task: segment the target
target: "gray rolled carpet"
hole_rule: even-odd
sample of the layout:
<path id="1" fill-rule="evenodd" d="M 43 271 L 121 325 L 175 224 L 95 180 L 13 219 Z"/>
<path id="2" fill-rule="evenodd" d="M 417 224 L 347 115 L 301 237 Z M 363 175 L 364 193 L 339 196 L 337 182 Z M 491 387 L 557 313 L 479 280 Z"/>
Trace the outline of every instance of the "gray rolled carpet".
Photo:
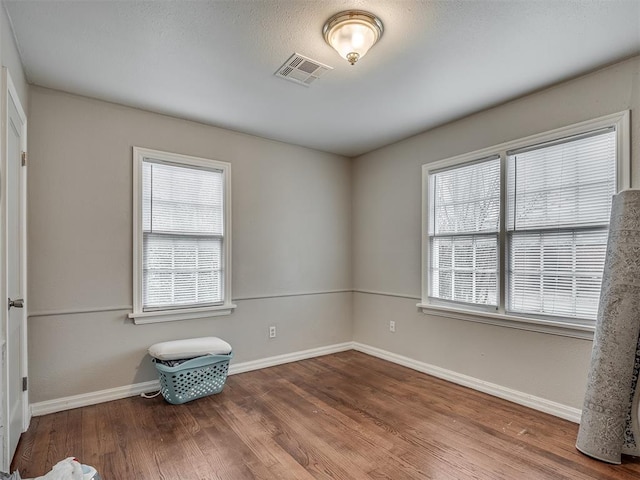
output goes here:
<path id="1" fill-rule="evenodd" d="M 582 453 L 603 461 L 616 464 L 621 463 L 621 453 L 640 455 L 640 432 L 638 428 L 638 395 L 637 388 L 640 357 L 640 190 L 627 190 L 614 196 L 611 214 L 610 226 L 599 308 L 587 386 L 576 446 Z"/>
<path id="2" fill-rule="evenodd" d="M 636 352 L 632 383 L 632 394 L 631 407 L 627 414 L 625 425 L 625 432 L 624 441 L 621 453 L 636 456 L 640 456 L 640 389 L 638 385 L 638 380 L 640 373 L 640 338 L 639 338 Z"/>

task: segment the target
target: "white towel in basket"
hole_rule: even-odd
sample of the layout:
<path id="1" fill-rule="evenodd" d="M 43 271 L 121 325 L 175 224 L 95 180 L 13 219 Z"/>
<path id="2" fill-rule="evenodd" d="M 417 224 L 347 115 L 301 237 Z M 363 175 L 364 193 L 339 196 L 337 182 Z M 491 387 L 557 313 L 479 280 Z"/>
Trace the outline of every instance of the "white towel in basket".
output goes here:
<path id="1" fill-rule="evenodd" d="M 212 354 L 215 355 L 228 355 L 232 350 L 231 345 L 225 341 L 217 337 L 201 337 L 199 338 L 194 338 L 157 343 L 149 347 L 148 351 L 151 356 L 157 359 L 164 360 L 173 360 L 189 358 Z"/>

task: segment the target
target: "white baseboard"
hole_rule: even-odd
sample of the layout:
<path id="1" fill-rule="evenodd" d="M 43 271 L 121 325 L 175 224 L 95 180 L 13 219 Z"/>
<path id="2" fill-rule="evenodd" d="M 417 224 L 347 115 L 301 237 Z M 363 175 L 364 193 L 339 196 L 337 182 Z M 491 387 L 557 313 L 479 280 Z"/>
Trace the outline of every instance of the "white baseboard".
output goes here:
<path id="1" fill-rule="evenodd" d="M 234 364 L 232 363 L 229 370 L 229 375 L 237 374 L 270 367 L 302 360 L 331 354 L 354 349 L 352 341 L 343 343 L 296 352 L 269 357 L 262 359 Z"/>
<path id="2" fill-rule="evenodd" d="M 159 384 L 158 380 L 154 380 L 135 384 L 66 397 L 31 404 L 31 410 L 32 416 L 39 416 L 62 411 L 130 397 L 153 391 L 159 390 Z"/>
<path id="3" fill-rule="evenodd" d="M 486 381 L 422 362 L 384 350 L 356 342 L 353 342 L 353 349 L 433 376 L 460 385 L 467 387 L 546 413 L 580 424 L 581 410 L 576 408 L 565 405 Z"/>
<path id="4" fill-rule="evenodd" d="M 579 409 L 538 397 L 502 386 L 419 361 L 381 349 L 356 342 L 346 342 L 338 344 L 269 357 L 262 359 L 234 364 L 230 365 L 229 374 L 232 375 L 349 350 L 353 349 L 412 369 L 513 402 L 543 412 L 577 423 L 580 421 L 581 413 Z M 146 382 L 31 404 L 31 415 L 37 416 L 129 397 L 158 390 L 159 386 L 158 380 Z"/>
<path id="5" fill-rule="evenodd" d="M 154 380 L 135 384 L 50 400 L 31 404 L 30 409 L 32 416 L 38 416 L 125 398 L 159 390 L 159 380 Z M 229 371 L 229 375 L 237 374 L 278 365 L 349 350 L 353 348 L 352 341 L 338 344 L 269 357 L 253 361 L 231 364 Z"/>

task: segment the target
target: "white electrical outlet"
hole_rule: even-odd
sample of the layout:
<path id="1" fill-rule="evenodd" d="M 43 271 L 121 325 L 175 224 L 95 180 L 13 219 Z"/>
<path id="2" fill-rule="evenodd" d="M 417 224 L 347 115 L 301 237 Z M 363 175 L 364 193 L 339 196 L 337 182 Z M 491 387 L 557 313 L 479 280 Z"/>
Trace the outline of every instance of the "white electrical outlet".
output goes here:
<path id="1" fill-rule="evenodd" d="M 276 336 L 276 326 L 270 326 L 269 329 L 269 338 L 275 338 Z"/>
<path id="2" fill-rule="evenodd" d="M 396 328 L 395 321 L 390 321 L 389 324 L 389 328 L 390 332 L 395 333 Z"/>

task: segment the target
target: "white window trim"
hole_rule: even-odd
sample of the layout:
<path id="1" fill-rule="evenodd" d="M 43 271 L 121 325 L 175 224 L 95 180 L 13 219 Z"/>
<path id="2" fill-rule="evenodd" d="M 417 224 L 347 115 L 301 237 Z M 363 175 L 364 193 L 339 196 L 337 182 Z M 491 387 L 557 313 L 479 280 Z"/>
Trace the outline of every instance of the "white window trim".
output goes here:
<path id="1" fill-rule="evenodd" d="M 202 318 L 231 314 L 236 305 L 232 304 L 231 284 L 231 165 L 227 162 L 159 151 L 138 147 L 133 147 L 133 312 L 128 315 L 137 324 L 143 324 Z M 143 260 L 142 201 L 142 167 L 144 159 L 150 159 L 164 161 L 175 164 L 208 168 L 214 168 L 222 171 L 224 179 L 224 234 L 223 247 L 224 269 L 224 298 L 222 305 L 188 308 L 177 308 L 143 312 L 143 285 L 142 264 Z"/>
<path id="2" fill-rule="evenodd" d="M 501 199 L 505 201 L 506 152 L 512 150 L 550 141 L 602 128 L 615 126 L 617 145 L 617 192 L 630 188 L 631 171 L 630 150 L 630 114 L 627 110 L 508 142 L 465 154 L 422 165 L 422 301 L 416 305 L 423 313 L 461 320 L 470 321 L 571 337 L 592 339 L 595 331 L 595 325 L 583 324 L 580 320 L 560 321 L 551 316 L 532 316 L 508 314 L 504 311 L 504 269 L 506 264 L 503 234 L 500 238 L 498 251 L 499 259 L 499 307 L 471 306 L 464 306 L 430 300 L 428 294 L 429 288 L 427 277 L 430 267 L 430 258 L 428 233 L 429 191 L 429 174 L 433 171 L 455 166 L 494 155 L 500 155 L 502 163 L 502 176 Z M 501 208 L 501 222 L 504 226 L 506 208 Z"/>

